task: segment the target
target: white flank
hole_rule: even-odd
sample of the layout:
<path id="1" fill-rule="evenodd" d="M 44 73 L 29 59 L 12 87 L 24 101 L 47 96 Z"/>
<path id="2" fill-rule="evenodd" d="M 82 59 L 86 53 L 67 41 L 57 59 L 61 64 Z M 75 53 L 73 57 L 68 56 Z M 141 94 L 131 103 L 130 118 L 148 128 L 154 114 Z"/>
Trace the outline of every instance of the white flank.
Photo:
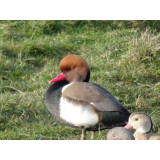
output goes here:
<path id="1" fill-rule="evenodd" d="M 60 103 L 60 117 L 65 120 L 65 121 L 70 123 L 76 126 L 81 126 L 90 127 L 96 125 L 98 122 L 98 118 L 99 120 L 97 113 L 92 109 L 90 105 L 86 106 L 79 105 L 75 105 L 72 103 L 68 101 L 62 97 L 61 96 Z"/>

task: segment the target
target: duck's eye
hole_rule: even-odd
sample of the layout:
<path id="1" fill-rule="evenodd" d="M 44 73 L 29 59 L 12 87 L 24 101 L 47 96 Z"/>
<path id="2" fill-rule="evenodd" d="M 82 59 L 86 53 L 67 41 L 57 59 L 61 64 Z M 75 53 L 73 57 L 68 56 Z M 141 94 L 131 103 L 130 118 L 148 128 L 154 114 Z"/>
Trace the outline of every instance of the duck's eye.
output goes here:
<path id="1" fill-rule="evenodd" d="M 71 71 L 71 68 L 66 68 L 66 71 Z"/>
<path id="2" fill-rule="evenodd" d="M 138 121 L 138 118 L 136 118 L 135 121 Z"/>

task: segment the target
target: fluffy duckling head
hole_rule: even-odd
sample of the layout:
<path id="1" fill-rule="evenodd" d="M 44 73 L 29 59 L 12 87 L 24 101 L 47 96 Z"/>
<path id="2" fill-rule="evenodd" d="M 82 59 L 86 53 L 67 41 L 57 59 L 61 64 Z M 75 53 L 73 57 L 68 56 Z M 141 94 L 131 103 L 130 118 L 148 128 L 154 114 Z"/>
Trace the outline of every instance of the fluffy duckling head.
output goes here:
<path id="1" fill-rule="evenodd" d="M 135 139 L 132 133 L 127 129 L 123 127 L 114 127 L 116 128 L 112 128 L 108 133 L 106 137 L 107 140 L 135 140 Z"/>
<path id="2" fill-rule="evenodd" d="M 125 128 L 130 129 L 128 128 L 132 128 L 136 130 L 136 132 L 147 133 L 151 130 L 152 126 L 152 121 L 151 119 L 146 113 L 142 112 L 137 112 L 133 113 L 130 115 L 128 123 L 125 127 Z"/>

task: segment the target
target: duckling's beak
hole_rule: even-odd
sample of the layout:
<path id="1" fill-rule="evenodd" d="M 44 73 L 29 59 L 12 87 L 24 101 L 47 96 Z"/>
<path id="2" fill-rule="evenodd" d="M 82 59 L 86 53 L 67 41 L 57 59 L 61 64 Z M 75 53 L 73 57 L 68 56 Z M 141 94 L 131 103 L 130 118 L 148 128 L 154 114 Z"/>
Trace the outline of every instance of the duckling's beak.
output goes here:
<path id="1" fill-rule="evenodd" d="M 129 124 L 128 124 L 125 126 L 123 127 L 127 129 L 132 129 L 134 127 Z"/>

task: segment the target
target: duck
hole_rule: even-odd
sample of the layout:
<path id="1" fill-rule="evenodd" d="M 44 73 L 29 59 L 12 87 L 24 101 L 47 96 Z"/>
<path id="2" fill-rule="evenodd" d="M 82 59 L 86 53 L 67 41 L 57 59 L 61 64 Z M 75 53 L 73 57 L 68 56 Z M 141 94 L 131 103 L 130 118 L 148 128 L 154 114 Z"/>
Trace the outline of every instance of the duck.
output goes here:
<path id="1" fill-rule="evenodd" d="M 129 117 L 128 124 L 124 127 L 127 129 L 133 129 L 131 128 L 135 129 L 135 133 L 134 134 L 135 140 L 160 140 L 160 135 L 158 134 L 154 134 L 150 133 L 151 130 L 153 125 L 152 121 L 149 115 L 144 112 L 136 112 L 132 113 Z"/>
<path id="2" fill-rule="evenodd" d="M 60 69 L 61 73 L 58 76 L 48 82 L 52 85 L 47 89 L 45 96 L 45 103 L 47 108 L 54 118 L 64 125 L 81 130 L 82 132 L 81 136 L 81 140 L 85 140 L 86 131 L 91 131 L 91 139 L 93 139 L 96 131 L 112 128 L 116 126 L 126 126 L 130 113 L 108 90 L 99 85 L 95 83 L 89 82 L 90 76 L 90 68 L 88 64 L 81 56 L 72 54 L 64 57 L 60 62 Z"/>
<path id="3" fill-rule="evenodd" d="M 133 136 L 132 132 L 131 132 L 127 129 L 123 127 L 115 127 L 111 129 L 107 134 L 106 139 L 109 140 L 135 140 L 134 136 Z"/>

